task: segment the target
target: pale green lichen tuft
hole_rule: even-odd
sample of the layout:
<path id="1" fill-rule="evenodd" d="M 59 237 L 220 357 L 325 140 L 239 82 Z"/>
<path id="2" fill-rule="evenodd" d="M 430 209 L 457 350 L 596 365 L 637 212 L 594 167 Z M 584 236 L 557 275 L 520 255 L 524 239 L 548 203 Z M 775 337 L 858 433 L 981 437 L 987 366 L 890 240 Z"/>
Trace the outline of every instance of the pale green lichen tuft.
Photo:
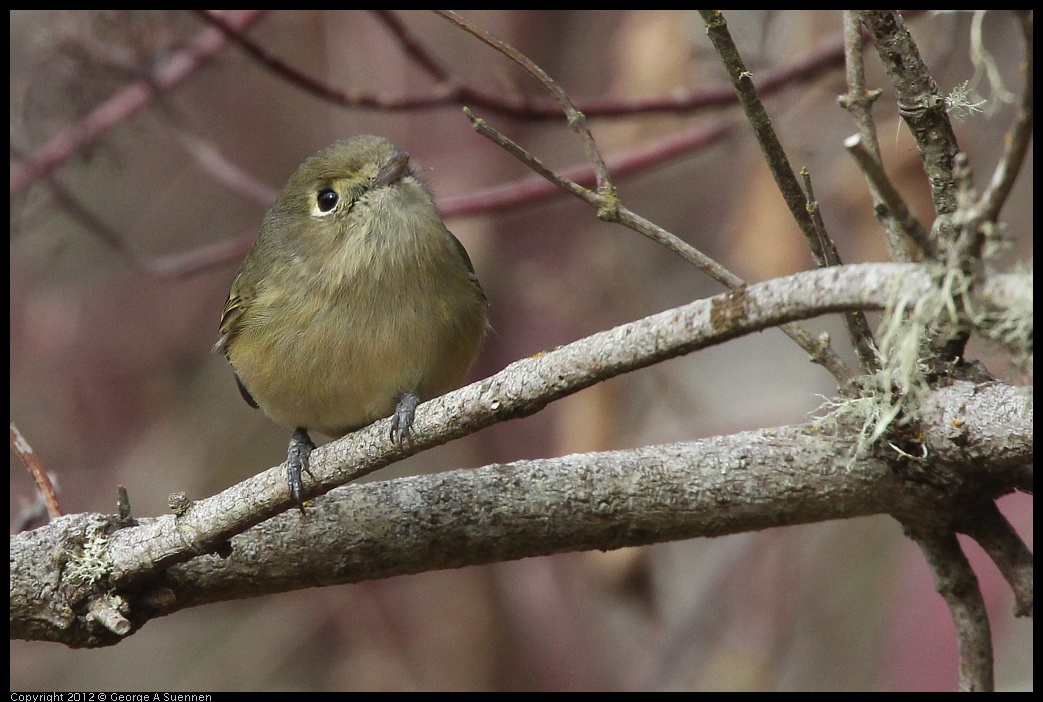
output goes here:
<path id="1" fill-rule="evenodd" d="M 1031 271 L 1015 271 L 1011 284 L 992 286 L 988 294 L 979 299 L 967 298 L 964 302 L 965 313 L 974 330 L 983 337 L 1002 346 L 1011 354 L 1013 365 L 1020 370 L 1031 373 L 1033 362 L 1033 275 Z"/>
<path id="2" fill-rule="evenodd" d="M 66 578 L 75 585 L 92 585 L 106 578 L 111 570 L 111 560 L 108 553 L 106 537 L 102 533 L 98 532 L 86 540 L 81 549 L 74 553 L 66 564 L 64 573 Z"/>
<path id="3" fill-rule="evenodd" d="M 987 100 L 974 100 L 975 96 L 969 87 L 969 81 L 965 81 L 955 87 L 944 99 L 947 113 L 956 121 L 961 121 L 972 114 L 984 112 L 983 107 L 987 104 Z"/>
<path id="4" fill-rule="evenodd" d="M 970 286 L 968 276 L 957 270 L 938 272 L 939 283 L 925 293 L 908 286 L 897 286 L 910 291 L 907 295 L 892 296 L 878 331 L 878 346 L 875 350 L 881 370 L 856 379 L 857 396 L 852 398 L 827 399 L 817 411 L 827 411 L 817 422 L 818 427 L 835 431 L 841 425 L 858 427 L 856 438 L 848 463 L 849 468 L 895 427 L 908 424 L 917 414 L 916 410 L 930 391 L 920 346 L 930 331 L 936 331 L 940 322 L 954 330 L 960 328 L 960 314 L 954 300 L 956 296 L 965 295 Z"/>
<path id="5" fill-rule="evenodd" d="M 1032 369 L 1033 299 L 1031 273 L 1015 276 L 1009 285 L 989 286 L 990 294 L 984 298 L 973 295 L 972 278 L 962 270 L 937 268 L 935 274 L 936 283 L 926 292 L 907 286 L 909 294 L 892 296 L 877 333 L 879 347 L 875 349 L 881 371 L 855 379 L 857 397 L 826 400 L 815 412 L 824 412 L 815 425 L 825 431 L 837 432 L 841 426 L 857 426 L 857 435 L 848 463 L 849 468 L 895 428 L 909 424 L 918 414 L 918 409 L 930 391 L 922 349 L 923 340 L 943 333 L 951 335 L 971 332 L 1001 344 L 1013 355 L 1016 364 Z M 888 442 L 898 455 L 920 461 L 926 456 L 914 456 Z"/>

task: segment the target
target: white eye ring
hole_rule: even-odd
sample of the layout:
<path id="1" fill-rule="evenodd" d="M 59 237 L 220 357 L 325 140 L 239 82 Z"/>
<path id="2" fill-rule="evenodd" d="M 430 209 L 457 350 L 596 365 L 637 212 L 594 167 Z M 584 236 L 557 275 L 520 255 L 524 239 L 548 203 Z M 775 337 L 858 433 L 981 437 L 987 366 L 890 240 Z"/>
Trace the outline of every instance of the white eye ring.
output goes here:
<path id="1" fill-rule="evenodd" d="M 312 214 L 319 217 L 325 217 L 335 211 L 340 201 L 340 195 L 334 190 L 330 188 L 324 188 L 318 192 Z"/>

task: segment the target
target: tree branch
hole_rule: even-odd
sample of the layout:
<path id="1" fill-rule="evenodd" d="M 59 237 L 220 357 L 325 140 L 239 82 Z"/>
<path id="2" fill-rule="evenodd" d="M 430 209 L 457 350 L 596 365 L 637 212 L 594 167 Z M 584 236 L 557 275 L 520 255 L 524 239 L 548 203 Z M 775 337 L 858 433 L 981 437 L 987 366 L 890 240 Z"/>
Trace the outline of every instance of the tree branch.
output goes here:
<path id="1" fill-rule="evenodd" d="M 71 158 L 82 147 L 151 103 L 156 94 L 173 89 L 194 73 L 211 58 L 227 46 L 228 40 L 217 29 L 206 29 L 186 48 L 171 55 L 145 80 L 136 81 L 86 115 L 83 119 L 34 150 L 18 163 L 12 164 L 10 191 L 12 195 L 22 190 L 37 179 L 50 173 Z M 256 22 L 266 11 L 254 10 L 250 11 L 229 11 L 223 21 L 241 31 Z"/>
<path id="2" fill-rule="evenodd" d="M 791 214 L 807 242 L 813 258 L 819 266 L 826 266 L 826 256 L 813 220 L 808 210 L 806 198 L 786 153 L 753 84 L 752 77 L 731 37 L 725 18 L 719 11 L 699 11 L 707 27 L 707 33 L 723 63 L 764 156 L 769 170 Z"/>
<path id="3" fill-rule="evenodd" d="M 862 134 L 852 136 L 845 140 L 844 145 L 852 155 L 868 181 L 874 202 L 883 206 L 887 213 L 885 220 L 887 224 L 893 226 L 898 233 L 916 244 L 925 257 L 932 258 L 937 255 L 935 244 L 928 236 L 923 227 L 909 209 L 901 195 L 886 174 L 878 153 L 874 153 L 863 141 Z M 913 260 L 907 247 L 901 247 L 895 260 Z M 892 244 L 892 254 L 897 248 Z"/>
<path id="4" fill-rule="evenodd" d="M 310 498 L 352 481 L 410 455 L 508 419 L 531 415 L 555 400 L 606 379 L 788 321 L 855 308 L 883 308 L 896 290 L 906 297 L 920 296 L 933 284 L 930 276 L 909 264 L 863 264 L 804 272 L 693 303 L 586 337 L 541 355 L 517 361 L 496 375 L 425 403 L 417 411 L 413 444 L 401 450 L 389 439 L 388 420 L 383 420 L 316 450 L 312 455 L 310 479 L 305 494 Z M 117 533 L 112 545 L 114 582 L 123 583 L 219 548 L 229 538 L 293 506 L 282 467 L 263 472 L 218 495 L 197 502 L 175 521 L 163 520 L 140 529 Z"/>
<path id="5" fill-rule="evenodd" d="M 357 90 L 342 90 L 294 69 L 242 32 L 226 24 L 222 27 L 219 19 L 208 10 L 202 17 L 225 31 L 228 36 L 264 67 L 319 98 L 346 107 L 359 107 L 393 111 L 409 111 L 465 104 L 520 119 L 534 121 L 560 119 L 561 106 L 553 100 L 532 100 L 525 97 L 513 97 L 502 92 L 485 90 L 469 85 L 438 60 L 392 11 L 372 11 L 395 36 L 405 53 L 440 84 L 429 94 L 400 96 L 375 94 Z M 616 97 L 594 97 L 577 102 L 578 109 L 589 118 L 595 117 L 608 119 L 653 114 L 689 114 L 735 104 L 736 96 L 728 85 L 712 85 L 650 98 Z M 826 41 L 803 57 L 785 66 L 765 71 L 758 81 L 761 92 L 766 95 L 815 80 L 843 64 L 843 43 L 839 38 Z"/>
<path id="6" fill-rule="evenodd" d="M 994 691 L 993 666 L 993 655 L 989 622 L 977 578 L 958 542 L 954 533 L 938 533 L 912 530 L 910 535 L 921 549 L 932 571 L 937 589 L 947 604 L 956 627 L 959 644 L 960 664 L 960 691 Z"/>
<path id="7" fill-rule="evenodd" d="M 1006 200 L 1021 169 L 1033 131 L 1034 115 L 1033 97 L 1034 83 L 1033 19 L 1030 10 L 1016 10 L 1016 16 L 1025 41 L 1024 76 L 1024 88 L 1012 128 L 1004 140 L 1004 149 L 990 182 L 982 194 L 977 207 L 979 217 L 984 221 L 994 221 L 999 217 L 999 212 Z"/>
<path id="8" fill-rule="evenodd" d="M 534 62 L 516 49 L 453 11 L 431 10 L 435 13 L 453 23 L 513 61 L 540 83 L 554 98 L 563 111 L 569 126 L 582 140 L 586 154 L 594 170 L 599 194 L 609 196 L 614 190 L 606 164 L 598 146 L 591 133 L 585 115 L 578 110 L 565 90 Z"/>
<path id="9" fill-rule="evenodd" d="M 912 133 L 929 180 L 935 210 L 938 215 L 949 215 L 957 209 L 956 185 L 953 170 L 953 159 L 959 149 L 946 109 L 944 100 L 900 14 L 895 11 L 858 11 L 860 20 L 866 26 L 879 54 L 882 65 L 897 93 L 899 111 Z"/>
<path id="10" fill-rule="evenodd" d="M 17 453 L 36 484 L 38 493 L 41 497 L 49 518 L 54 519 L 62 514 L 56 489 L 42 462 L 39 457 L 14 423 L 10 421 L 10 442 L 13 450 Z"/>
<path id="11" fill-rule="evenodd" d="M 1015 596 L 1015 616 L 1033 616 L 1033 555 L 1021 538 L 992 501 L 984 500 L 973 512 L 964 516 L 958 523 L 959 532 L 965 533 L 979 543 L 995 564 L 1012 589 Z"/>
<path id="12" fill-rule="evenodd" d="M 202 604 L 299 589 L 579 550 L 615 548 L 883 513 L 916 514 L 925 521 L 946 518 L 953 502 L 971 495 L 987 499 L 1011 490 L 1009 475 L 1031 457 L 1032 416 L 1024 411 L 1024 390 L 996 383 L 982 387 L 964 381 L 933 393 L 923 416 L 929 453 L 954 457 L 953 451 L 966 451 L 962 461 L 933 467 L 934 487 L 904 479 L 890 461 L 868 456 L 851 466 L 846 456 L 852 445 L 848 438 L 823 434 L 815 423 L 753 431 L 692 442 L 488 466 L 349 486 L 314 501 L 303 517 L 293 509 L 251 528 L 222 546 L 220 555 L 203 555 L 163 572 L 154 571 L 128 585 L 117 570 L 110 571 L 103 595 L 73 582 L 74 562 L 87 560 L 93 543 L 101 542 L 114 570 L 126 566 L 127 550 L 139 551 L 137 558 L 155 558 L 169 533 L 197 547 L 203 503 L 217 503 L 234 490 L 193 505 L 184 515 L 148 520 L 110 534 L 116 518 L 85 514 L 62 517 L 43 528 L 15 536 L 12 541 L 12 637 L 61 641 L 70 645 L 107 645 L 125 636 L 79 615 L 104 596 L 108 609 L 124 611 L 137 629 L 150 619 Z M 963 412 L 967 420 L 968 438 L 957 443 L 946 427 L 946 417 Z M 375 441 L 363 432 L 338 444 Z M 49 593 L 48 597 L 21 595 L 22 590 Z M 268 477 L 285 481 L 281 471 L 269 471 Z M 970 457 L 988 455 L 984 463 Z"/>
<path id="13" fill-rule="evenodd" d="M 620 224 L 652 240 L 679 255 L 715 280 L 735 291 L 741 291 L 747 283 L 713 259 L 670 232 L 624 207 L 613 193 L 589 190 L 548 168 L 536 157 L 465 108 L 465 113 L 477 132 L 499 145 L 548 181 L 597 208 L 599 218 Z M 831 347 L 828 338 L 815 338 L 800 324 L 786 323 L 779 328 L 808 353 L 812 361 L 821 365 L 835 377 L 842 392 L 849 392 L 848 386 L 854 375 Z"/>
<path id="14" fill-rule="evenodd" d="M 672 159 L 693 154 L 720 143 L 735 131 L 737 124 L 733 119 L 682 131 L 605 157 L 608 167 L 617 179 L 663 166 Z M 437 199 L 439 208 L 445 218 L 487 213 L 537 203 L 572 190 L 567 189 L 540 174 L 481 189 L 469 194 Z M 560 176 L 585 188 L 596 187 L 596 177 L 591 164 L 584 162 L 560 169 Z M 477 119 L 471 116 L 472 124 Z"/>
<path id="15" fill-rule="evenodd" d="M 872 106 L 882 93 L 879 89 L 870 91 L 866 88 L 862 27 L 855 10 L 843 10 L 846 73 L 848 92 L 838 97 L 838 103 L 849 112 L 856 126 L 859 140 L 868 158 L 872 160 L 890 187 L 894 189 L 884 172 L 875 123 L 872 118 Z M 884 202 L 873 179 L 869 179 L 869 186 L 874 205 L 874 213 L 884 230 L 892 261 L 907 262 L 914 259 L 893 212 L 888 208 L 878 207 Z"/>

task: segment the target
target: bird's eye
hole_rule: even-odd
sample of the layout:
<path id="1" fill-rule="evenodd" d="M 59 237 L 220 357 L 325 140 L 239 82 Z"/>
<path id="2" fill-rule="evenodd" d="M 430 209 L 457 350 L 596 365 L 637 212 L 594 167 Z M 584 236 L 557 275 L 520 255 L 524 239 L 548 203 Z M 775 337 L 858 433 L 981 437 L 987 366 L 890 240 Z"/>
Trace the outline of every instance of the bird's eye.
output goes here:
<path id="1" fill-rule="evenodd" d="M 331 189 L 324 189 L 319 192 L 317 196 L 317 205 L 321 213 L 329 213 L 337 204 L 339 200 L 339 196 L 337 192 Z"/>

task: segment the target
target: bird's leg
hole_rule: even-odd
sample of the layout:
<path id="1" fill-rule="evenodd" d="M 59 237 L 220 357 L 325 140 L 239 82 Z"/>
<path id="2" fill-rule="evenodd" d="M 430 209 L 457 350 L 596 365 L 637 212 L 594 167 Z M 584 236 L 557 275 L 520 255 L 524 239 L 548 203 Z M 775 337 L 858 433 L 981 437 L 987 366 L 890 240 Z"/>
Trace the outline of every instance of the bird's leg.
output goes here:
<path id="1" fill-rule="evenodd" d="M 405 441 L 412 442 L 411 429 L 414 420 L 416 407 L 419 403 L 419 396 L 414 392 L 407 392 L 401 396 L 396 406 L 391 427 L 391 439 L 393 439 L 400 449 Z"/>
<path id="2" fill-rule="evenodd" d="M 287 478 L 291 496 L 302 513 L 304 509 L 302 497 L 303 486 L 302 473 L 306 472 L 313 477 L 310 471 L 310 453 L 316 447 L 306 429 L 299 427 L 292 434 L 289 442 L 287 464 Z"/>

